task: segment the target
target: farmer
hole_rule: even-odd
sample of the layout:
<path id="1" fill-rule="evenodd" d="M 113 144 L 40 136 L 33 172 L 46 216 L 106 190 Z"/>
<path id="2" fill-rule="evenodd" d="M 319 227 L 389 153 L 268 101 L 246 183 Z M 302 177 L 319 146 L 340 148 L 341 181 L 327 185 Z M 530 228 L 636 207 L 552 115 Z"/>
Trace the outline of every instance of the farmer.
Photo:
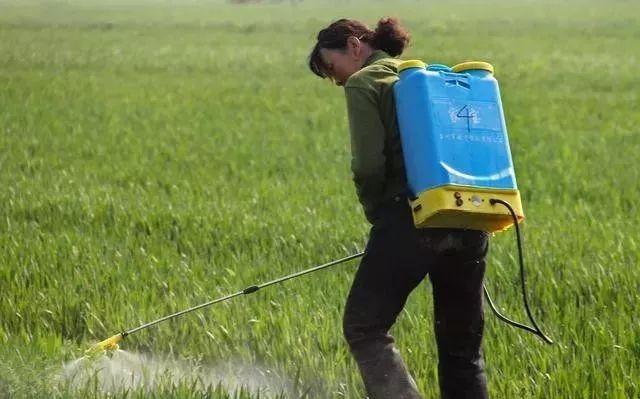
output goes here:
<path id="1" fill-rule="evenodd" d="M 428 275 L 433 288 L 434 326 L 439 358 L 438 370 L 441 398 L 488 398 L 481 346 L 483 327 L 482 286 L 489 237 L 483 231 L 443 228 L 415 228 L 407 198 L 407 186 L 392 87 L 398 79 L 397 68 L 400 62 L 396 57 L 402 53 L 409 40 L 409 33 L 394 18 L 382 18 L 374 31 L 358 20 L 343 19 L 336 21 L 318 33 L 316 43 L 309 57 L 309 66 L 313 73 L 344 87 L 350 130 L 353 180 L 366 217 L 372 225 L 364 255 L 354 279 L 346 303 L 343 321 L 344 336 L 357 363 L 370 399 L 407 399 L 422 398 L 389 332 L 412 290 Z"/>

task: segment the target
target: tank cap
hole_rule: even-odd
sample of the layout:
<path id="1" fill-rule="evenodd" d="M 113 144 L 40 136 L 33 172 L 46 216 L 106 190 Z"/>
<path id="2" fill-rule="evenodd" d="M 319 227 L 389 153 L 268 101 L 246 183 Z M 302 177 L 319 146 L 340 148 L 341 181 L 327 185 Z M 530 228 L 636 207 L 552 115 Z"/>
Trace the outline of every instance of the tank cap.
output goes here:
<path id="1" fill-rule="evenodd" d="M 398 72 L 400 72 L 406 69 L 413 68 L 426 68 L 427 63 L 426 65 L 423 61 L 419 60 L 406 60 L 408 61 L 403 61 L 398 67 Z"/>
<path id="2" fill-rule="evenodd" d="M 452 70 L 457 73 L 458 73 L 470 70 L 484 70 L 494 74 L 494 69 L 492 65 L 486 62 L 478 61 L 472 61 L 468 62 L 464 62 L 456 65 L 452 67 Z"/>

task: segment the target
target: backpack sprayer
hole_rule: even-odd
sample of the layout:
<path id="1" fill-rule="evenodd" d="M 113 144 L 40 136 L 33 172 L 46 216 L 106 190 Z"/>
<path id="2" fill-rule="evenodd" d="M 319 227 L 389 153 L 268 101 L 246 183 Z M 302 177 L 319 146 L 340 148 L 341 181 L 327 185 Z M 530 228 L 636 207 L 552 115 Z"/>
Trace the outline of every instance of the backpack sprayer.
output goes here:
<path id="1" fill-rule="evenodd" d="M 396 109 L 400 132 L 414 223 L 416 227 L 441 227 L 483 230 L 491 233 L 505 230 L 515 224 L 519 255 L 522 296 L 526 311 L 533 327 L 518 323 L 502 315 L 496 308 L 485 286 L 484 293 L 491 308 L 500 320 L 535 334 L 549 344 L 554 343 L 539 328 L 530 310 L 527 299 L 519 222 L 524 220 L 520 195 L 517 187 L 498 84 L 493 75 L 493 66 L 485 62 L 467 62 L 450 67 L 439 64 L 427 65 L 418 59 L 401 62 L 398 68 L 399 79 L 394 86 Z"/>
<path id="2" fill-rule="evenodd" d="M 438 64 L 428 65 L 418 60 L 401 62 L 398 68 L 399 80 L 393 87 L 409 189 L 412 194 L 410 201 L 415 227 L 433 227 L 464 228 L 496 232 L 515 226 L 519 256 L 522 296 L 527 315 L 531 322 L 531 327 L 514 321 L 502 315 L 496 308 L 485 286 L 483 286 L 486 298 L 492 310 L 501 321 L 533 333 L 549 344 L 554 343 L 539 328 L 529 308 L 527 297 L 519 222 L 524 220 L 520 196 L 517 187 L 497 81 L 493 76 L 493 66 L 484 62 L 470 62 L 459 64 L 451 68 Z M 204 303 L 122 332 L 96 344 L 85 352 L 85 356 L 95 356 L 118 348 L 118 343 L 126 337 L 154 325 L 238 296 L 251 294 L 263 288 L 361 257 L 362 252 L 258 285 L 253 285 L 235 293 Z"/>

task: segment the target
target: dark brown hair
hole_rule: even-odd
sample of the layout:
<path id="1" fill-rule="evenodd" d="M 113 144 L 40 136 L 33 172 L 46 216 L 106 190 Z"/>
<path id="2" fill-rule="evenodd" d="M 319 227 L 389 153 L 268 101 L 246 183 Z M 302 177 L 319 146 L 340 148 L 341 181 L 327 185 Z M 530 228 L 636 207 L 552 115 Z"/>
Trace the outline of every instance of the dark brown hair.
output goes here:
<path id="1" fill-rule="evenodd" d="M 334 22 L 319 32 L 317 36 L 317 42 L 311 52 L 308 59 L 308 65 L 312 72 L 318 76 L 323 78 L 327 77 L 326 68 L 320 54 L 320 49 L 345 49 L 347 44 L 347 39 L 352 36 L 356 37 L 360 40 L 368 44 L 375 49 L 379 49 L 384 51 L 394 57 L 401 54 L 408 43 L 410 39 L 409 33 L 399 22 L 396 18 L 383 18 L 378 21 L 376 29 L 374 30 L 369 29 L 365 24 L 359 21 L 350 19 L 341 19 Z"/>

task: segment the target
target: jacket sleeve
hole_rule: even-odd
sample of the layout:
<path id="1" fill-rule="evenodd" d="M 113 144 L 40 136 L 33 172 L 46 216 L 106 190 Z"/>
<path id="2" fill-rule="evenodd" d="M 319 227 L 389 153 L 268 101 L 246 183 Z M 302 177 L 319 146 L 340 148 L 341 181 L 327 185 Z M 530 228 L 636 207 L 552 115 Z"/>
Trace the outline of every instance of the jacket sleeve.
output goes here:
<path id="1" fill-rule="evenodd" d="M 374 89 L 366 89 L 358 87 L 345 87 L 351 142 L 351 168 L 358 197 L 363 206 L 368 219 L 371 220 L 372 214 L 381 201 L 385 185 L 385 165 L 386 161 L 384 152 L 385 142 L 385 129 L 380 116 L 377 94 Z"/>

